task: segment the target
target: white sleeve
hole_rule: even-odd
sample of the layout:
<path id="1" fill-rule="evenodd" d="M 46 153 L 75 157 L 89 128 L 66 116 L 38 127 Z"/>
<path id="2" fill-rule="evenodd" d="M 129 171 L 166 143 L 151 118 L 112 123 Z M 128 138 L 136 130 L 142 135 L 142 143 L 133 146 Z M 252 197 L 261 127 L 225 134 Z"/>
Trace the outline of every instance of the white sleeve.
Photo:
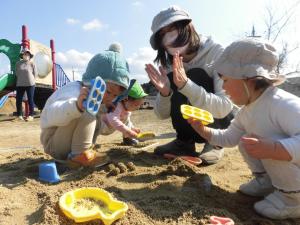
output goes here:
<path id="1" fill-rule="evenodd" d="M 233 147 L 237 145 L 238 145 L 239 142 L 241 137 L 245 134 L 245 130 L 244 129 L 239 121 L 239 114 L 237 114 L 237 115 L 231 122 L 230 126 L 226 129 L 223 130 L 219 129 L 213 129 L 211 130 L 212 136 L 210 142 L 211 144 L 219 146 L 228 147 Z"/>
<path id="2" fill-rule="evenodd" d="M 230 113 L 233 107 L 233 104 L 225 94 L 224 92 L 218 92 L 218 94 L 210 93 L 207 92 L 203 87 L 199 86 L 193 82 L 189 79 L 188 80 L 188 81 L 184 87 L 179 91 L 188 98 L 192 105 L 208 111 L 212 114 L 214 118 L 223 118 Z"/>
<path id="3" fill-rule="evenodd" d="M 155 114 L 157 115 L 159 119 L 166 119 L 170 117 L 171 105 L 171 98 L 173 93 L 171 89 L 171 92 L 169 96 L 165 97 L 163 96 L 158 92 L 155 102 L 154 109 Z"/>
<path id="4" fill-rule="evenodd" d="M 300 163 L 300 147 L 299 149 L 300 143 L 300 103 L 299 98 L 295 97 L 295 98 L 286 99 L 277 104 L 275 110 L 271 111 L 275 114 L 272 115 L 274 123 L 278 126 L 287 137 L 282 139 L 278 140 L 285 148 L 289 153 L 292 158 L 292 162 Z"/>
<path id="5" fill-rule="evenodd" d="M 41 124 L 42 128 L 44 128 L 56 126 L 66 126 L 70 122 L 75 119 L 80 117 L 81 116 L 81 112 L 77 109 L 76 102 L 77 102 L 77 98 L 72 98 L 67 100 L 61 101 L 56 101 L 49 105 L 48 104 L 47 110 L 43 110 L 42 112 L 41 119 Z"/>
<path id="6" fill-rule="evenodd" d="M 41 114 L 40 121 L 41 128 L 46 128 L 58 126 L 66 126 L 72 120 L 80 117 L 81 113 L 78 109 L 76 105 L 77 99 L 80 92 L 81 85 L 77 82 L 72 82 L 68 84 L 57 90 L 49 97 Z"/>

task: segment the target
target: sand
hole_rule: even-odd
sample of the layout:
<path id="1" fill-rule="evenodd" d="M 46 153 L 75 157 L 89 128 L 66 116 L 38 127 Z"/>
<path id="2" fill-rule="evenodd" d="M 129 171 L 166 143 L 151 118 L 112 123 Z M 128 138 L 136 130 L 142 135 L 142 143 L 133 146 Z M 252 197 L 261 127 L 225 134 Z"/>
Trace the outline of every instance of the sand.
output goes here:
<path id="1" fill-rule="evenodd" d="M 52 159 L 42 151 L 39 141 L 39 118 L 32 122 L 16 122 L 6 121 L 0 122 L 0 202 L 0 224 L 43 224 L 52 225 L 65 224 L 70 225 L 75 223 L 61 212 L 58 205 L 59 198 L 66 192 L 81 187 L 97 187 L 102 188 L 109 192 L 116 198 L 127 203 L 129 208 L 125 216 L 114 224 L 118 225 L 185 224 L 209 224 L 209 217 L 213 215 L 230 217 L 238 224 L 251 225 L 265 225 L 269 224 L 284 225 L 300 224 L 300 220 L 290 220 L 278 221 L 265 219 L 256 214 L 253 208 L 253 204 L 260 199 L 247 196 L 237 192 L 239 185 L 251 179 L 250 172 L 236 148 L 226 149 L 225 156 L 219 164 L 208 166 L 193 166 L 178 159 L 170 161 L 153 155 L 154 144 L 158 143 L 163 144 L 173 139 L 175 135 L 169 120 L 160 121 L 155 116 L 152 110 L 141 110 L 134 113 L 132 119 L 134 123 L 144 131 L 154 131 L 158 137 L 134 148 L 121 145 L 121 136 L 118 132 L 110 136 L 102 136 L 98 138 L 97 150 L 108 154 L 111 160 L 110 164 L 100 168 L 76 171 L 66 176 L 62 173 L 63 180 L 56 184 L 48 184 L 38 180 L 38 163 Z M 83 223 L 81 224 L 102 224 L 100 220 Z M 202 145 L 197 145 L 197 149 L 201 149 Z"/>

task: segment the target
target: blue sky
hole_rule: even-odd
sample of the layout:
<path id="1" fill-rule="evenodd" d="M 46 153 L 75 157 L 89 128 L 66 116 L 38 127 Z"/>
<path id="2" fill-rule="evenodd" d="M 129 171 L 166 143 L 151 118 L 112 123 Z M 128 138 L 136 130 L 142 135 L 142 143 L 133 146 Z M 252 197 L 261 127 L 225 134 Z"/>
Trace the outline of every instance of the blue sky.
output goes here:
<path id="1" fill-rule="evenodd" d="M 56 0 L 46 1 L 28 0 L 24 1 L 8 0 L 1 0 L 0 5 L 1 12 L 0 17 L 1 24 L 0 39 L 4 38 L 14 42 L 21 42 L 21 25 L 26 24 L 29 30 L 29 38 L 49 46 L 49 40 L 54 38 L 57 52 L 57 62 L 62 65 L 67 74 L 72 75 L 72 69 L 75 74 L 75 78 L 79 78 L 84 71 L 89 60 L 93 55 L 103 51 L 113 42 L 120 42 L 123 47 L 123 53 L 129 62 L 132 76 L 137 78 L 142 82 L 148 82 L 147 76 L 144 71 L 144 64 L 154 61 L 155 53 L 149 45 L 150 29 L 153 17 L 161 10 L 171 5 L 178 5 L 190 13 L 197 31 L 202 34 L 211 36 L 218 42 L 225 46 L 237 39 L 245 36 L 251 31 L 252 25 L 256 26 L 257 32 L 262 35 L 265 28 L 264 21 L 267 5 L 271 5 L 281 12 L 296 0 L 277 1 L 259 0 L 228 0 L 224 1 L 218 0 L 187 0 L 183 1 L 159 0 L 112 0 L 108 1 L 94 0 L 83 1 L 75 0 Z M 0 75 L 8 70 L 8 61 L 5 55 L 0 54 Z M 287 37 L 294 37 L 291 41 L 300 40 L 300 35 L 292 27 Z M 293 26 L 300 23 L 299 16 L 293 22 Z"/>

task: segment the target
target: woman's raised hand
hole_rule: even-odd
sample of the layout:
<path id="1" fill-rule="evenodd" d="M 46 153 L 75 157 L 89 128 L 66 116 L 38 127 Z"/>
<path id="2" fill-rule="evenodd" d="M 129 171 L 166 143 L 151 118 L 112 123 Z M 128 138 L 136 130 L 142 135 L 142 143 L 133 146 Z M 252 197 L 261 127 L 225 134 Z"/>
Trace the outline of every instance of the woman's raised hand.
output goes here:
<path id="1" fill-rule="evenodd" d="M 188 80 L 187 76 L 184 69 L 183 64 L 182 57 L 180 57 L 178 52 L 176 52 L 175 56 L 173 58 L 173 79 L 174 83 L 177 87 L 179 89 L 183 88 L 187 82 Z"/>
<path id="2" fill-rule="evenodd" d="M 145 67 L 145 69 L 147 73 L 149 78 L 152 83 L 161 94 L 163 96 L 168 96 L 170 93 L 170 84 L 169 79 L 168 79 L 166 70 L 162 67 L 160 65 L 159 70 L 159 71 L 151 64 L 146 64 Z"/>

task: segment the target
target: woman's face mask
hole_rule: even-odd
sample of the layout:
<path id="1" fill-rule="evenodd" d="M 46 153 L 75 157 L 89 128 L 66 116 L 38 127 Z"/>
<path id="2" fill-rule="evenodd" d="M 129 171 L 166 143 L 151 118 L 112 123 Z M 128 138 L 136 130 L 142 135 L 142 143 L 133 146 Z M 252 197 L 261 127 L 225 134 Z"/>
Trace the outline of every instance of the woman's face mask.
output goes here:
<path id="1" fill-rule="evenodd" d="M 174 56 L 176 52 L 179 52 L 179 55 L 184 55 L 188 49 L 189 43 L 186 44 L 186 45 L 179 47 L 171 47 L 174 42 L 177 39 L 178 35 L 178 31 L 176 30 L 172 30 L 174 31 L 167 32 L 164 36 L 162 40 L 162 43 L 166 50 L 170 55 Z"/>
<path id="2" fill-rule="evenodd" d="M 27 61 L 30 59 L 30 56 L 26 54 L 23 54 L 23 59 Z"/>

